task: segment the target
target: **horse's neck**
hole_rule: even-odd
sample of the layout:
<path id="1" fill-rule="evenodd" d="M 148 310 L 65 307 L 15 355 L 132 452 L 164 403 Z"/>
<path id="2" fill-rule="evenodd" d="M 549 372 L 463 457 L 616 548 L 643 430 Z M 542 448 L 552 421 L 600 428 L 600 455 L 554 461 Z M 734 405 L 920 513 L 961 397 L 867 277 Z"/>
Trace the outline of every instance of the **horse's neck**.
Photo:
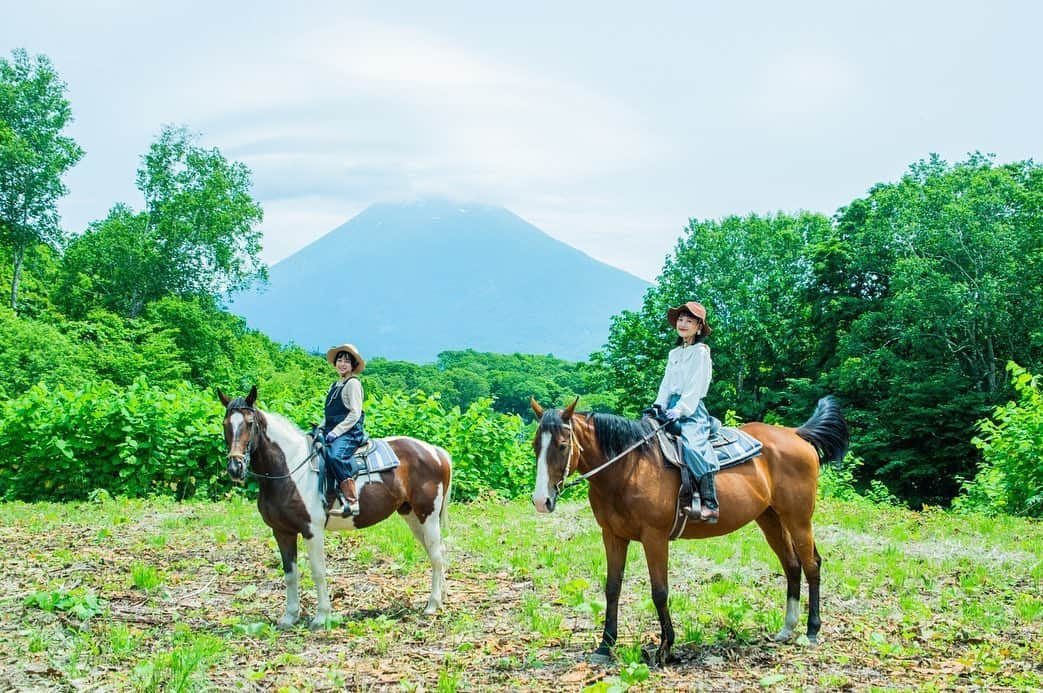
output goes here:
<path id="1" fill-rule="evenodd" d="M 577 435 L 577 439 L 582 449 L 577 467 L 577 471 L 584 474 L 596 469 L 609 462 L 614 456 L 607 455 L 598 444 L 593 419 L 585 419 L 586 425 L 582 427 Z M 631 450 L 589 478 L 590 485 L 608 486 L 620 483 L 633 472 L 636 466 L 640 465 L 646 456 Z"/>
<path id="2" fill-rule="evenodd" d="M 263 469 L 256 469 L 255 472 L 272 475 L 286 474 L 292 471 L 298 462 L 305 457 L 307 446 L 307 440 L 304 434 L 288 425 L 287 422 L 271 415 L 267 415 L 266 435 L 261 435 L 257 450 L 263 460 Z"/>

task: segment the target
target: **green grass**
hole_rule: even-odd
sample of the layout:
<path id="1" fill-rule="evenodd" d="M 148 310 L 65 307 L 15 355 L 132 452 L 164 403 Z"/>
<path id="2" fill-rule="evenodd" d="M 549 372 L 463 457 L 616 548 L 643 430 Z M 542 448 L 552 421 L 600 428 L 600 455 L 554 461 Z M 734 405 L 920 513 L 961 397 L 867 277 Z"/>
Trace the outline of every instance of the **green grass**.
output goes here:
<path id="1" fill-rule="evenodd" d="M 600 672 L 584 662 L 599 638 L 604 614 L 604 556 L 599 529 L 584 501 L 564 502 L 552 516 L 537 516 L 526 501 L 455 504 L 447 544 L 449 580 L 447 606 L 433 618 L 421 614 L 430 584 L 427 556 L 400 518 L 392 518 L 368 530 L 329 536 L 327 559 L 334 613 L 329 630 L 274 629 L 283 604 L 282 570 L 274 541 L 252 502 L 236 498 L 220 504 L 98 498 L 70 509 L 68 504 L 0 504 L 0 540 L 7 574 L 0 634 L 11 655 L 0 661 L 0 674 L 16 688 L 100 688 L 138 690 L 373 688 L 418 690 L 691 688 L 802 689 L 849 687 L 860 689 L 1043 688 L 1043 524 L 1029 520 L 951 515 L 941 511 L 917 512 L 859 502 L 821 501 L 816 518 L 816 540 L 823 556 L 821 645 L 816 648 L 767 642 L 782 624 L 786 588 L 777 561 L 755 526 L 719 539 L 671 543 L 670 604 L 676 632 L 677 666 L 648 670 L 643 655 L 659 638 L 641 546 L 631 543 L 621 602 L 617 663 Z M 314 591 L 301 544 L 302 605 L 307 615 L 314 611 Z M 799 627 L 806 617 L 806 588 Z"/>

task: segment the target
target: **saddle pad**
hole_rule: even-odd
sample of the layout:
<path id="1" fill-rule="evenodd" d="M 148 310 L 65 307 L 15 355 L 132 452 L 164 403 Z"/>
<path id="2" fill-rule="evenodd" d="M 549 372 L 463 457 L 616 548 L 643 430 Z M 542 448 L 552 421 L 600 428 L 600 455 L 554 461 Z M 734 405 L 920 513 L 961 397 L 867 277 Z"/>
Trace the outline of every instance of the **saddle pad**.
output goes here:
<path id="1" fill-rule="evenodd" d="M 727 427 L 721 427 L 710 440 L 716 454 L 721 469 L 739 464 L 748 460 L 759 454 L 763 446 L 760 442 L 740 429 Z"/>
<path id="2" fill-rule="evenodd" d="M 360 474 L 374 473 L 394 469 L 401 463 L 385 439 L 371 439 L 367 444 L 360 447 L 353 456 L 359 462 Z"/>
<path id="3" fill-rule="evenodd" d="M 735 428 L 721 427 L 715 431 L 714 435 L 710 438 L 710 442 L 717 456 L 717 460 L 721 469 L 742 463 L 758 455 L 763 447 L 761 443 L 747 433 Z M 681 462 L 678 452 L 678 438 L 661 430 L 656 434 L 666 461 L 680 468 Z"/>

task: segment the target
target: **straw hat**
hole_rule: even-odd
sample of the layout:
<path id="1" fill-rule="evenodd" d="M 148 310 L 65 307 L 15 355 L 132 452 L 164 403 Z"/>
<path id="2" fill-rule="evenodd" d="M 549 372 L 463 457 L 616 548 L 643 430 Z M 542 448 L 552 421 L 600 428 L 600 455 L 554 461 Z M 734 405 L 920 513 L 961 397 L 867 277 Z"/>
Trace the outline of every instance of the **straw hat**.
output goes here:
<path id="1" fill-rule="evenodd" d="M 348 352 L 353 356 L 356 362 L 356 366 L 352 371 L 352 375 L 361 373 L 365 367 L 365 361 L 355 346 L 351 344 L 343 344 L 330 348 L 327 352 L 326 356 L 327 360 L 331 365 L 335 365 L 336 356 L 341 352 Z"/>
<path id="2" fill-rule="evenodd" d="M 679 306 L 668 309 L 667 314 L 667 318 L 672 327 L 676 327 L 677 320 L 682 312 L 688 312 L 701 320 L 704 328 L 703 336 L 709 336 L 713 331 L 706 321 L 706 308 L 701 304 L 694 301 L 689 301 Z"/>

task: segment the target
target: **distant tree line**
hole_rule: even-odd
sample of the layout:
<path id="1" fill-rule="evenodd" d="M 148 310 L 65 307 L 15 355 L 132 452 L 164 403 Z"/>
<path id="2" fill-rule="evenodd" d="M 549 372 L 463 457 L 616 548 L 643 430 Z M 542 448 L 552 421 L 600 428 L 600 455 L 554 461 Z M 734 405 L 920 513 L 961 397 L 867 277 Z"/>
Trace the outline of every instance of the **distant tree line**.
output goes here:
<path id="1" fill-rule="evenodd" d="M 443 352 L 434 364 L 420 365 L 372 358 L 364 378 L 371 401 L 391 416 L 376 417 L 383 433 L 429 431 L 464 456 L 486 447 L 497 460 L 472 459 L 469 469 L 493 475 L 464 482 L 467 493 L 520 493 L 527 468 L 523 423 L 531 395 L 545 405 L 562 405 L 581 395 L 581 408 L 636 415 L 653 398 L 674 336 L 664 319 L 666 308 L 694 297 L 708 306 L 715 373 L 707 404 L 716 415 L 792 424 L 805 420 L 823 393 L 840 396 L 852 426 L 855 482 L 878 499 L 899 498 L 911 504 L 946 504 L 963 491 L 958 507 L 1043 515 L 1038 484 L 1043 475 L 1038 375 L 1043 369 L 1043 169 L 1030 160 L 997 166 L 989 156 L 974 154 L 954 165 L 934 157 L 918 162 L 897 182 L 880 184 L 830 217 L 808 212 L 690 221 L 639 310 L 614 316 L 606 346 L 587 363 L 570 363 L 548 356 Z M 72 118 L 64 86 L 47 58 L 16 51 L 0 61 L 0 282 L 11 288 L 0 314 L 0 455 L 31 449 L 42 466 L 56 445 L 71 469 L 90 469 L 101 450 L 114 449 L 126 464 L 150 469 L 133 451 L 143 436 L 177 436 L 184 425 L 202 437 L 217 422 L 203 420 L 214 387 L 237 393 L 259 384 L 263 401 L 305 426 L 318 418 L 331 371 L 321 356 L 273 342 L 221 308 L 226 294 L 267 277 L 259 257 L 261 208 L 250 196 L 250 171 L 209 148 L 185 128 L 164 126 L 141 160 L 135 180 L 146 201 L 141 211 L 121 203 L 76 236 L 62 230 L 55 203 L 66 192 L 61 178 L 84 154 L 63 131 Z M 77 428 L 71 409 L 104 419 L 112 438 L 89 440 L 89 418 Z M 178 457 L 203 447 L 151 447 Z M 146 409 L 165 424 L 150 433 Z M 178 494 L 216 486 L 185 483 Z M 198 459 L 178 462 L 190 476 Z"/>
<path id="2" fill-rule="evenodd" d="M 639 310 L 614 317 L 607 346 L 594 360 L 608 369 L 626 410 L 635 414 L 654 393 L 672 337 L 664 316 L 667 307 L 695 297 L 708 307 L 715 376 L 707 402 L 712 413 L 734 409 L 742 420 L 804 421 L 819 397 L 830 392 L 841 397 L 853 430 L 853 451 L 862 458 L 860 482 L 881 481 L 895 494 L 912 505 L 948 503 L 977 471 L 981 458 L 973 442 L 981 421 L 1015 394 L 1004 370 L 1009 361 L 1038 374 L 1043 365 L 1043 167 L 1030 161 L 995 166 L 990 157 L 975 153 L 961 163 L 949 164 L 935 157 L 914 164 L 899 182 L 877 185 L 830 218 L 814 213 L 762 215 L 690 222 Z M 1037 469 L 1043 468 L 1043 440 L 1023 449 Z"/>

